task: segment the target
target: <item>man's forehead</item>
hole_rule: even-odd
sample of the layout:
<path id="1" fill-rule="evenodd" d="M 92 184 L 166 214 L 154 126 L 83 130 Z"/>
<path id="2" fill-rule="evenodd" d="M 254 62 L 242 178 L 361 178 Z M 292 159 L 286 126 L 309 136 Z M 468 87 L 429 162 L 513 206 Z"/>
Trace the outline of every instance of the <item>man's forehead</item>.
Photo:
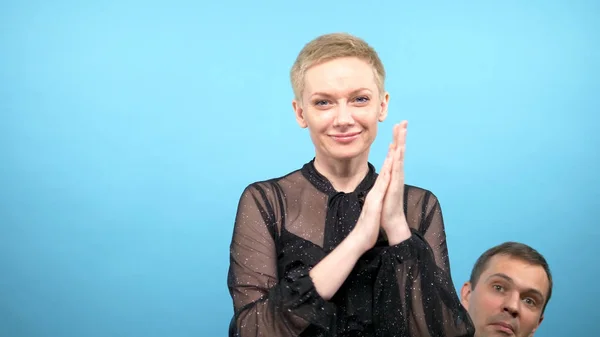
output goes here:
<path id="1" fill-rule="evenodd" d="M 537 289 L 543 293 L 547 293 L 549 286 L 549 281 L 546 273 L 543 267 L 539 265 L 535 265 L 521 259 L 505 255 L 496 255 L 489 260 L 487 265 L 480 278 L 480 281 L 484 281 L 491 278 L 497 277 L 504 278 L 509 277 L 511 282 L 520 287 Z"/>

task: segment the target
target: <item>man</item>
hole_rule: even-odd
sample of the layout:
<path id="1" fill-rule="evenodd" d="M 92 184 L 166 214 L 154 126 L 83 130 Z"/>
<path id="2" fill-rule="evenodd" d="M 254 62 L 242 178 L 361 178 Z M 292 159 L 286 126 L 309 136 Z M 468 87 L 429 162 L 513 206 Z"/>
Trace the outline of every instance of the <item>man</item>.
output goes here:
<path id="1" fill-rule="evenodd" d="M 527 245 L 515 242 L 506 242 L 488 250 L 479 257 L 472 271 L 470 280 L 463 285 L 461 291 L 461 302 L 469 313 L 476 329 L 475 337 L 513 336 L 518 337 L 532 336 L 544 318 L 544 311 L 552 293 L 552 277 L 548 264 L 543 256 L 534 249 Z"/>

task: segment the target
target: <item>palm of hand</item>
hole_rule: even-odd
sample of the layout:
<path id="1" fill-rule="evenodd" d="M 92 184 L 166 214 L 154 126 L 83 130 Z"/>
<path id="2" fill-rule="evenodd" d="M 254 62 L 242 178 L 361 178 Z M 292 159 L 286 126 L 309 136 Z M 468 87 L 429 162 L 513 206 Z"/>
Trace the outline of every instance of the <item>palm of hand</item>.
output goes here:
<path id="1" fill-rule="evenodd" d="M 359 238 L 363 251 L 369 250 L 375 243 L 381 227 L 384 230 L 391 245 L 398 243 L 411 236 L 405 217 L 403 205 L 404 187 L 404 180 L 403 161 L 407 122 L 394 126 L 394 140 L 388 150 L 388 154 L 375 184 L 367 196 L 362 212 L 354 231 Z"/>
<path id="2" fill-rule="evenodd" d="M 384 199 L 382 207 L 381 227 L 389 234 L 390 231 L 397 230 L 406 223 L 403 204 L 404 204 L 404 158 L 406 138 L 407 128 L 407 122 L 404 121 L 398 125 L 394 125 L 393 138 L 393 142 L 390 146 L 393 152 L 392 162 L 390 175 L 391 177 Z"/>

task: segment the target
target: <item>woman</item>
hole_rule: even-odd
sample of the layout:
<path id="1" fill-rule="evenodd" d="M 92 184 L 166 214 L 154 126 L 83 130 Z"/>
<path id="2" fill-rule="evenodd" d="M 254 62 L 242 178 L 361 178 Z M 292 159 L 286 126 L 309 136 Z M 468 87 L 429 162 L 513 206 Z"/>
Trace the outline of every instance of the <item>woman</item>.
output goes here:
<path id="1" fill-rule="evenodd" d="M 394 138 L 378 175 L 368 161 L 369 151 L 377 132 L 377 124 L 386 118 L 389 98 L 384 89 L 385 70 L 377 54 L 365 41 L 347 34 L 328 34 L 311 41 L 301 51 L 291 71 L 291 78 L 295 96 L 293 107 L 299 126 L 308 129 L 315 147 L 315 157 L 300 169 L 278 178 L 251 184 L 244 190 L 239 203 L 231 246 L 228 284 L 233 301 L 235 314 L 230 324 L 230 336 L 473 336 L 472 323 L 460 303 L 451 278 L 441 209 L 436 197 L 428 190 L 404 184 L 403 165 L 407 122 L 394 126 Z"/>

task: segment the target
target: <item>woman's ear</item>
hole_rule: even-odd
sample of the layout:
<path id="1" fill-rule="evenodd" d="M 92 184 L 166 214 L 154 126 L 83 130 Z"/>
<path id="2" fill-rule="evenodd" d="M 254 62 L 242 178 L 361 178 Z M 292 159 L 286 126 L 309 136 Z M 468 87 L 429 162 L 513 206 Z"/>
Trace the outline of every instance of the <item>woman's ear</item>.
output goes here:
<path id="1" fill-rule="evenodd" d="M 301 128 L 306 128 L 307 126 L 306 119 L 305 121 L 304 115 L 304 111 L 300 102 L 295 99 L 292 102 L 292 104 L 296 119 L 297 122 Z"/>
<path id="2" fill-rule="evenodd" d="M 389 93 L 386 92 L 383 97 L 381 101 L 380 111 L 378 116 L 378 120 L 379 122 L 383 122 L 386 118 L 388 113 L 388 109 L 389 99 L 390 98 Z"/>

